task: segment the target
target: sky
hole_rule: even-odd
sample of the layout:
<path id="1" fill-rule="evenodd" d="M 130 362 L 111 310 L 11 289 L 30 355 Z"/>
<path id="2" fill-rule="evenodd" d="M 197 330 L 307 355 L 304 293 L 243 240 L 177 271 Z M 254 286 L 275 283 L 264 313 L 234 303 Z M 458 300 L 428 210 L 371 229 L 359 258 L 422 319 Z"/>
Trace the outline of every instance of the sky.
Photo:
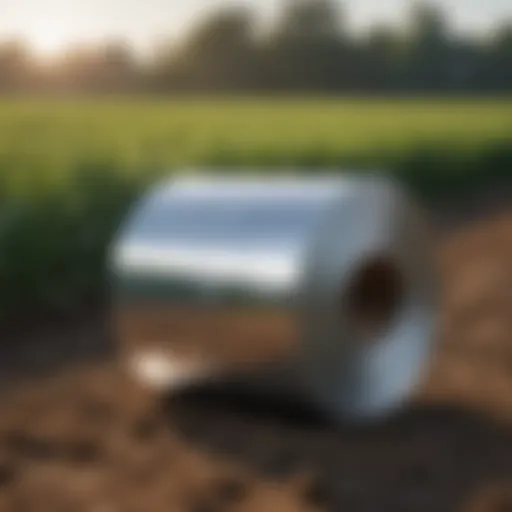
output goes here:
<path id="1" fill-rule="evenodd" d="M 209 12 L 213 11 L 218 7 L 232 4 L 240 5 L 240 0 L 0 0 L 0 40 L 22 37 L 30 42 L 40 55 L 57 53 L 70 43 L 95 41 L 105 39 L 121 39 L 129 41 L 136 49 L 145 52 L 160 40 L 182 36 L 190 25 Z M 456 29 L 462 31 L 476 31 L 484 33 L 495 24 L 506 17 L 512 18 L 512 0 L 435 0 L 450 16 Z M 399 24 L 404 20 L 413 0 L 343 0 L 348 19 L 355 30 L 362 30 L 377 21 Z M 244 0 L 244 4 L 254 8 L 256 12 L 261 13 L 262 20 L 275 19 L 283 0 Z"/>

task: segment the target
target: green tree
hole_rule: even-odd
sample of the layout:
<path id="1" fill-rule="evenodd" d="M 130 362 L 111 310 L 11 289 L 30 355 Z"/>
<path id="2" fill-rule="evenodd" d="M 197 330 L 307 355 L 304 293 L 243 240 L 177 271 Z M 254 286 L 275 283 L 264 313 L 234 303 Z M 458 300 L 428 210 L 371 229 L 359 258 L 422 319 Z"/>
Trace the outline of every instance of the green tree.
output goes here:
<path id="1" fill-rule="evenodd" d="M 285 6 L 282 18 L 277 28 L 277 33 L 283 38 L 297 39 L 320 38 L 335 38 L 339 37 L 342 26 L 342 20 L 341 11 L 337 3 L 332 0 L 288 0 Z"/>
<path id="2" fill-rule="evenodd" d="M 253 28 L 254 22 L 251 13 L 244 9 L 224 9 L 207 18 L 195 28 L 180 49 L 178 55 L 173 58 L 174 74 L 187 86 L 192 89 L 205 90 L 231 90 L 242 89 L 250 87 L 254 72 L 253 66 L 254 62 Z"/>
<path id="3" fill-rule="evenodd" d="M 266 71 L 275 87 L 288 89 L 313 90 L 339 89 L 352 75 L 346 71 L 351 67 L 351 50 L 348 38 L 345 38 L 342 11 L 338 3 L 331 0 L 300 0 L 288 2 L 274 32 L 266 45 Z"/>
<path id="4" fill-rule="evenodd" d="M 403 84 L 407 89 L 437 91 L 449 88 L 452 81 L 453 63 L 452 45 L 449 27 L 443 11 L 439 7 L 423 2 L 418 2 L 413 5 L 411 20 L 411 32 L 406 45 L 402 72 Z"/>
<path id="5" fill-rule="evenodd" d="M 494 90 L 501 92 L 510 91 L 512 88 L 512 20 L 507 20 L 497 30 L 488 50 L 487 69 L 486 77 L 488 86 Z"/>
<path id="6" fill-rule="evenodd" d="M 397 75 L 399 67 L 399 43 L 397 35 L 392 28 L 385 26 L 375 26 L 370 31 L 367 37 L 361 42 L 359 66 L 361 67 L 361 87 L 368 91 L 391 91 L 396 85 Z"/>

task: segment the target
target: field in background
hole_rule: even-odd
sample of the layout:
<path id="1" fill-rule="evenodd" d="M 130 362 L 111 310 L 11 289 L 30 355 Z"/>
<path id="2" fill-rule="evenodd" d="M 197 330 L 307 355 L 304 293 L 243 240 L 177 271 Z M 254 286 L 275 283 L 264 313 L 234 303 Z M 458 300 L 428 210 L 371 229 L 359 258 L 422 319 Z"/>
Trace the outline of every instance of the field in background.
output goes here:
<path id="1" fill-rule="evenodd" d="M 17 100 L 0 102 L 0 319 L 28 310 L 75 308 L 82 300 L 100 295 L 105 282 L 104 261 L 106 247 L 120 219 L 130 203 L 158 176 L 186 166 L 295 167 L 299 169 L 380 169 L 395 173 L 427 199 L 478 189 L 493 182 L 512 182 L 512 101 L 400 100 L 395 101 L 341 100 L 161 100 L 134 100 L 72 101 L 63 102 Z"/>
<path id="2" fill-rule="evenodd" d="M 512 101 L 410 100 L 385 101 L 371 100 L 218 100 L 144 101 L 136 100 L 63 102 L 39 101 L 0 101 L 0 154 L 4 157 L 38 157 L 61 168 L 82 159 L 106 159 L 129 165 L 175 165 L 210 162 L 255 164 L 281 163 L 308 164 L 343 164 L 346 160 L 388 164 L 419 148 L 452 149 L 469 157 L 500 141 L 512 139 Z"/>

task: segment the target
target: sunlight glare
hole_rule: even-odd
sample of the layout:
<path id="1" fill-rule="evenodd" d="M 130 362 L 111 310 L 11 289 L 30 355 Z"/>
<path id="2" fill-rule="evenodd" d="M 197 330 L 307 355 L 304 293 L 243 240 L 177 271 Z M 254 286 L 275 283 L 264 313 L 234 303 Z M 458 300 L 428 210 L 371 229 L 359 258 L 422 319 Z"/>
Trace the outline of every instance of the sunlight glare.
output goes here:
<path id="1" fill-rule="evenodd" d="M 76 23 L 70 23 L 71 20 L 57 19 L 53 18 L 51 19 L 38 19 L 26 24 L 25 29 L 26 38 L 36 54 L 43 57 L 53 57 L 66 50 L 66 48 L 76 40 L 78 29 Z"/>

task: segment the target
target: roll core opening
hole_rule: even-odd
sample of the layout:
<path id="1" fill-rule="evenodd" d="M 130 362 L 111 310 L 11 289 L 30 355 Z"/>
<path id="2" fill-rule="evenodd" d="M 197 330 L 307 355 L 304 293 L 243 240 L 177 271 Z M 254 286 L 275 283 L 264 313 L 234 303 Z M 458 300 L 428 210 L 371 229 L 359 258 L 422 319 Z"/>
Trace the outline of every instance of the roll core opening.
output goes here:
<path id="1" fill-rule="evenodd" d="M 349 327 L 357 340 L 371 343 L 377 341 L 388 329 L 400 310 L 404 301 L 405 293 L 405 278 L 397 264 L 390 256 L 378 256 L 365 261 L 358 269 L 352 279 L 344 296 L 344 312 L 349 323 Z"/>

